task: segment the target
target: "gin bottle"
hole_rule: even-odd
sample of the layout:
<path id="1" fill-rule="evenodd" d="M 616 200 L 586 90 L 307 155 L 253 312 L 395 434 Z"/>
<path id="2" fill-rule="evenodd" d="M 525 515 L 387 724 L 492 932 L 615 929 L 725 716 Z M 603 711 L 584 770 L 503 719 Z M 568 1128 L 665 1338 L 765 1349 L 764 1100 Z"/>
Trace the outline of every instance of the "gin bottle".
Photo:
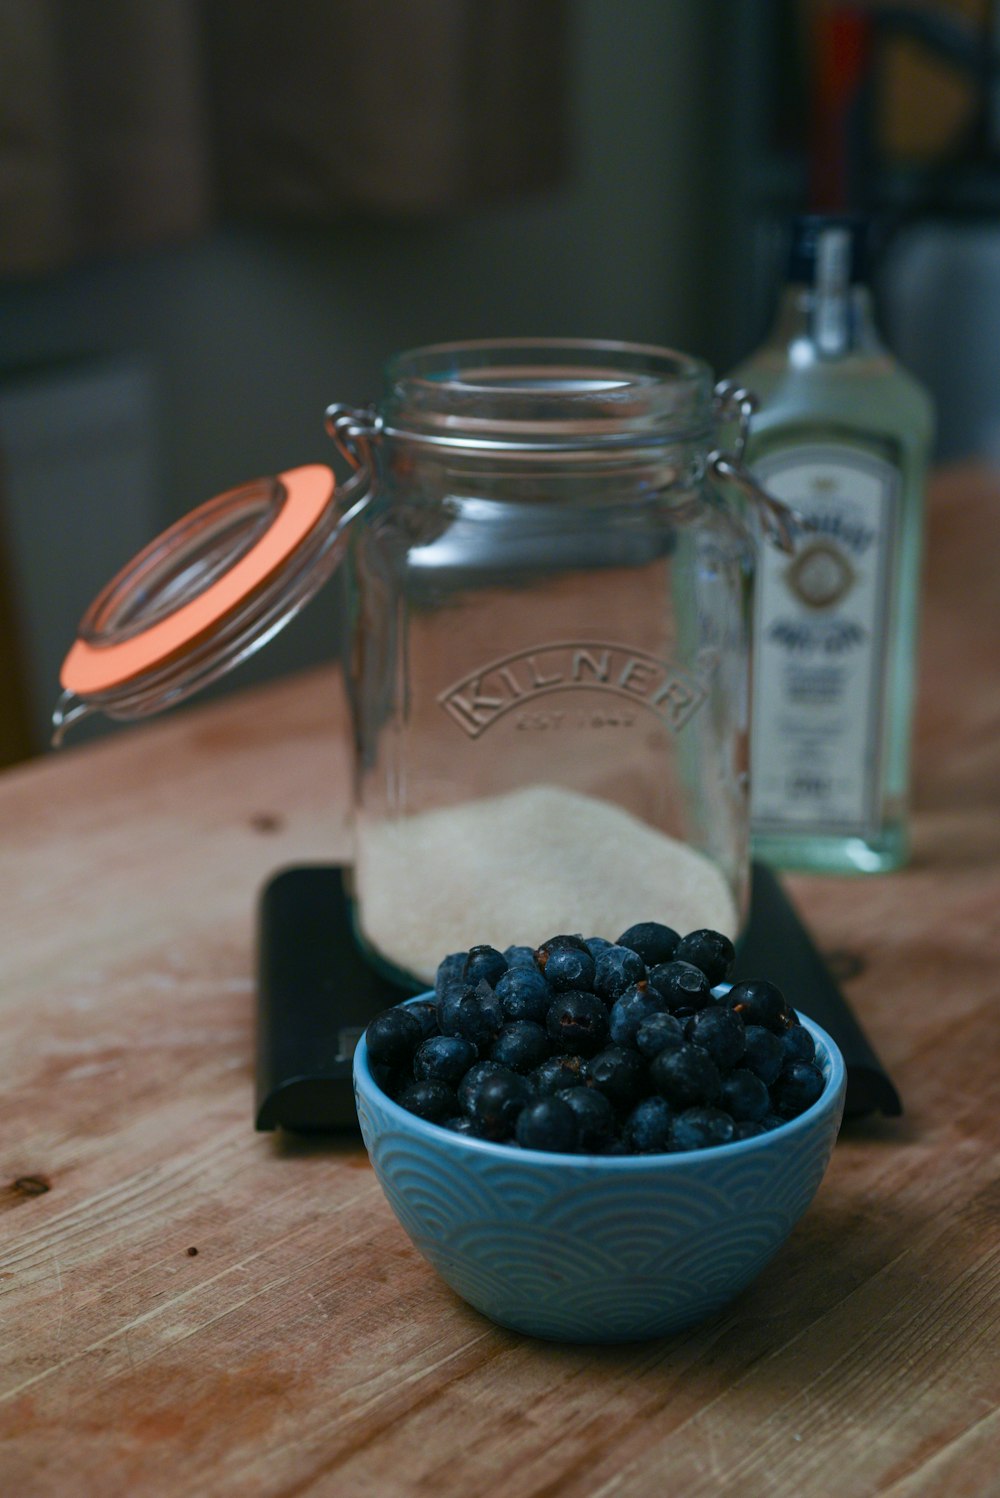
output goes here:
<path id="1" fill-rule="evenodd" d="M 932 404 L 921 386 L 899 366 L 878 339 L 864 273 L 865 224 L 854 218 L 809 215 L 793 223 L 788 282 L 770 338 L 735 374 L 761 401 L 749 444 L 749 464 L 763 485 L 798 511 L 808 524 L 793 558 L 764 547 L 756 589 L 751 757 L 751 820 L 755 855 L 780 867 L 872 873 L 897 868 L 908 858 L 907 809 L 925 473 L 933 427 Z"/>

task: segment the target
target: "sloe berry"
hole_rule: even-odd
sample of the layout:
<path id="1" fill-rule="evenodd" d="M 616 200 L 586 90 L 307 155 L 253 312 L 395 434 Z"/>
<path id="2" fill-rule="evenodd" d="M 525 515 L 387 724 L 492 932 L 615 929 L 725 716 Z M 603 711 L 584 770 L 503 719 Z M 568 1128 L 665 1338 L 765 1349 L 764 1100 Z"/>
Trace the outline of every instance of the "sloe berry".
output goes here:
<path id="1" fill-rule="evenodd" d="M 546 1018 L 548 1034 L 560 1051 L 591 1055 L 603 1045 L 608 1035 L 608 1020 L 606 1007 L 594 993 L 571 991 L 557 996 L 550 1006 Z"/>
<path id="2" fill-rule="evenodd" d="M 712 1003 L 709 981 L 702 971 L 690 963 L 673 960 L 655 967 L 649 973 L 649 981 L 662 995 L 666 1005 L 671 1011 L 686 1010 L 694 1012 Z"/>
<path id="3" fill-rule="evenodd" d="M 446 956 L 438 965 L 435 978 L 435 993 L 439 999 L 447 987 L 452 983 L 463 979 L 466 965 L 469 956 L 468 952 L 456 952 Z"/>
<path id="4" fill-rule="evenodd" d="M 544 979 L 551 989 L 557 992 L 592 989 L 595 972 L 595 962 L 589 951 L 567 946 L 554 948 L 539 955 L 538 964 L 544 975 Z"/>
<path id="5" fill-rule="evenodd" d="M 643 922 L 631 926 L 618 938 L 617 945 L 629 948 L 637 953 L 648 968 L 670 961 L 674 957 L 680 938 L 679 934 L 671 928 L 658 922 Z"/>
<path id="6" fill-rule="evenodd" d="M 665 1011 L 654 1013 L 641 1023 L 636 1034 L 635 1043 L 640 1053 L 649 1060 L 668 1048 L 676 1049 L 684 1043 L 684 1030 L 682 1022 L 674 1015 Z"/>
<path id="7" fill-rule="evenodd" d="M 687 1043 L 678 1048 L 661 1051 L 650 1064 L 650 1077 L 655 1088 L 676 1110 L 714 1104 L 721 1094 L 721 1077 L 717 1066 L 707 1051 L 698 1045 Z"/>
<path id="8" fill-rule="evenodd" d="M 407 1005 L 407 1012 L 417 1019 L 424 1040 L 436 1035 L 439 1031 L 437 1012 L 437 1001 L 433 999 L 421 999 Z"/>
<path id="9" fill-rule="evenodd" d="M 780 989 L 768 980 L 758 979 L 735 984 L 728 992 L 723 1001 L 740 1015 L 745 1025 L 760 1025 L 769 1030 L 779 1032 L 785 1028 L 786 1008 L 784 997 Z"/>
<path id="10" fill-rule="evenodd" d="M 552 1057 L 541 1063 L 529 1077 L 536 1095 L 556 1095 L 562 1090 L 583 1086 L 582 1068 L 584 1059 L 578 1055 L 561 1055 Z"/>
<path id="11" fill-rule="evenodd" d="M 451 980 L 444 985 L 437 1000 L 437 1018 L 440 1031 L 445 1035 L 459 1035 L 459 1011 L 462 1000 L 467 996 L 475 994 L 475 987 L 462 980 Z"/>
<path id="12" fill-rule="evenodd" d="M 536 962 L 539 961 L 539 957 L 561 948 L 588 951 L 587 943 L 580 934 L 564 934 L 554 935 L 541 943 L 534 954 Z"/>
<path id="13" fill-rule="evenodd" d="M 372 1061 L 396 1067 L 409 1061 L 422 1038 L 421 1026 L 416 1018 L 405 1008 L 397 1006 L 383 1011 L 370 1022 L 366 1030 L 366 1038 L 368 1053 Z"/>
<path id="14" fill-rule="evenodd" d="M 463 973 L 466 982 L 475 985 L 484 979 L 492 988 L 507 969 L 507 961 L 501 953 L 489 945 L 480 945 L 470 949 Z"/>
<path id="15" fill-rule="evenodd" d="M 723 1078 L 720 1104 L 737 1122 L 758 1121 L 770 1111 L 771 1103 L 768 1088 L 756 1074 L 745 1068 L 737 1068 Z"/>
<path id="16" fill-rule="evenodd" d="M 582 1071 L 586 1084 L 604 1093 L 617 1109 L 626 1110 L 637 1102 L 642 1091 L 645 1078 L 645 1064 L 637 1052 L 630 1047 L 611 1045 L 584 1062 Z"/>
<path id="17" fill-rule="evenodd" d="M 694 1014 L 685 1024 L 685 1035 L 687 1039 L 705 1048 L 721 1071 L 727 1071 L 737 1065 L 745 1052 L 745 1030 L 739 1016 L 730 1009 L 714 1003 Z"/>
<path id="18" fill-rule="evenodd" d="M 525 1078 L 511 1071 L 502 1068 L 483 1079 L 477 1091 L 472 1116 L 477 1129 L 486 1137 L 495 1141 L 505 1140 L 512 1134 L 519 1114 L 532 1098 L 532 1092 Z"/>
<path id="19" fill-rule="evenodd" d="M 596 960 L 602 951 L 614 944 L 604 938 L 594 936 L 585 939 L 586 945 L 592 956 Z"/>
<path id="20" fill-rule="evenodd" d="M 692 1107 L 674 1117 L 671 1128 L 671 1145 L 675 1151 L 687 1151 L 714 1147 L 731 1142 L 734 1136 L 735 1128 L 733 1119 L 724 1111 L 711 1107 Z"/>
<path id="21" fill-rule="evenodd" d="M 458 1110 L 455 1091 L 444 1083 L 436 1080 L 412 1081 L 402 1088 L 396 1100 L 403 1108 L 428 1121 L 438 1122 L 455 1114 Z"/>
<path id="22" fill-rule="evenodd" d="M 515 1020 L 504 1025 L 500 1030 L 490 1049 L 490 1058 L 516 1072 L 524 1074 L 536 1069 L 549 1055 L 550 1045 L 547 1031 L 541 1024 L 528 1020 Z"/>
<path id="23" fill-rule="evenodd" d="M 498 1062 L 488 1059 L 475 1062 L 466 1073 L 458 1085 L 458 1098 L 460 1106 L 466 1114 L 473 1115 L 475 1111 L 475 1105 L 479 1089 L 486 1078 L 504 1070 Z"/>
<path id="24" fill-rule="evenodd" d="M 593 984 L 594 992 L 610 1004 L 635 983 L 646 977 L 646 969 L 641 957 L 630 948 L 613 945 L 602 950 L 596 960 Z"/>
<path id="25" fill-rule="evenodd" d="M 471 1042 L 482 1052 L 486 1052 L 501 1029 L 503 1022 L 503 1012 L 500 1002 L 488 984 L 484 980 L 479 983 L 474 991 L 463 996 L 458 1005 L 457 1023 L 458 1033 Z"/>
<path id="26" fill-rule="evenodd" d="M 643 1099 L 633 1108 L 626 1121 L 623 1134 L 626 1143 L 637 1153 L 658 1153 L 666 1151 L 670 1144 L 670 1131 L 673 1114 L 669 1105 L 663 1097 L 653 1094 Z"/>
<path id="27" fill-rule="evenodd" d="M 679 943 L 674 955 L 676 960 L 690 962 L 704 973 L 711 987 L 725 980 L 731 970 L 735 957 L 735 950 L 732 941 L 722 933 L 711 929 L 700 929 L 687 934 Z"/>
<path id="28" fill-rule="evenodd" d="M 776 1080 L 786 1059 L 782 1039 L 762 1026 L 748 1023 L 745 1027 L 745 1049 L 743 1065 L 757 1075 L 768 1087 Z"/>
<path id="29" fill-rule="evenodd" d="M 518 1144 L 527 1149 L 561 1152 L 574 1152 L 577 1147 L 579 1131 L 576 1113 L 568 1103 L 557 1097 L 544 1097 L 528 1103 L 519 1114 L 516 1125 L 516 1137 Z"/>
<path id="30" fill-rule="evenodd" d="M 785 1060 L 796 1060 L 812 1062 L 815 1056 L 815 1044 L 812 1036 L 806 1027 L 797 1022 L 791 1024 L 779 1037 Z"/>
<path id="31" fill-rule="evenodd" d="M 474 1044 L 461 1037 L 437 1035 L 422 1042 L 413 1057 L 413 1073 L 415 1081 L 436 1080 L 456 1088 L 477 1058 L 477 1050 Z"/>
<path id="32" fill-rule="evenodd" d="M 576 1115 L 578 1128 L 578 1148 L 584 1152 L 597 1153 L 614 1135 L 616 1122 L 614 1108 L 604 1092 L 581 1086 L 573 1086 L 559 1091 L 556 1096 L 569 1105 Z"/>
<path id="33" fill-rule="evenodd" d="M 527 946 L 512 945 L 505 949 L 503 955 L 508 965 L 508 970 L 517 969 L 532 969 L 536 968 L 533 949 Z"/>
<path id="34" fill-rule="evenodd" d="M 532 967 L 511 967 L 499 980 L 495 989 L 496 996 L 500 1001 L 506 1020 L 531 1020 L 537 1023 L 544 1023 L 546 1013 L 552 1001 L 552 991 L 541 972 L 532 962 Z"/>
<path id="35" fill-rule="evenodd" d="M 613 1041 L 621 1046 L 634 1044 L 640 1025 L 654 1014 L 665 1011 L 665 1002 L 661 994 L 644 979 L 627 989 L 612 1005 L 609 1016 L 609 1032 Z"/>
<path id="36" fill-rule="evenodd" d="M 775 1113 L 786 1119 L 796 1117 L 817 1101 L 823 1091 L 824 1083 L 821 1071 L 813 1063 L 802 1061 L 793 1061 L 786 1064 L 771 1091 Z"/>

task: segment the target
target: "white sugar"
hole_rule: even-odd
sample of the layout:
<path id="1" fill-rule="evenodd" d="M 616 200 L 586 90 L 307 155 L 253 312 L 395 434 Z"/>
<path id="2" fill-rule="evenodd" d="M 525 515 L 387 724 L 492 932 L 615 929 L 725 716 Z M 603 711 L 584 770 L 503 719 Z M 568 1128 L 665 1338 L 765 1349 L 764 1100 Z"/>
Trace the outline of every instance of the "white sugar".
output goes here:
<path id="1" fill-rule="evenodd" d="M 364 933 L 373 946 L 394 964 L 430 983 L 443 955 L 483 942 L 502 949 L 513 943 L 535 946 L 557 932 L 614 938 L 636 921 L 659 920 L 684 933 L 706 926 L 735 936 L 737 916 L 731 891 L 722 873 L 709 859 L 683 843 L 652 828 L 613 804 L 554 786 L 538 785 L 503 795 L 359 828 L 357 887 Z"/>

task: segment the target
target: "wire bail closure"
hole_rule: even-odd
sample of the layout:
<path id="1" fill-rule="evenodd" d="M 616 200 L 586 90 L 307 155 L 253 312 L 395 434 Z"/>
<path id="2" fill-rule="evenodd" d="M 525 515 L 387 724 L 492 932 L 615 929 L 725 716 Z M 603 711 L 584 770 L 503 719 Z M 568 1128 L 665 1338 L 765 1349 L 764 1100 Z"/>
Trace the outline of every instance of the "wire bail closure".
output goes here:
<path id="1" fill-rule="evenodd" d="M 359 407 L 344 403 L 333 403 L 327 407 L 324 419 L 325 430 L 348 463 L 356 470 L 366 468 L 370 470 L 372 465 L 371 440 L 382 432 L 383 421 L 374 403 Z"/>
<path id="2" fill-rule="evenodd" d="M 787 554 L 795 553 L 799 536 L 806 527 L 802 517 L 791 507 L 771 494 L 756 481 L 744 462 L 751 421 L 759 405 L 757 396 L 733 379 L 717 382 L 713 391 L 717 422 L 724 423 L 737 420 L 738 427 L 734 451 L 728 452 L 716 447 L 707 457 L 708 470 L 717 478 L 735 485 L 752 506 L 768 538 L 778 549 Z"/>

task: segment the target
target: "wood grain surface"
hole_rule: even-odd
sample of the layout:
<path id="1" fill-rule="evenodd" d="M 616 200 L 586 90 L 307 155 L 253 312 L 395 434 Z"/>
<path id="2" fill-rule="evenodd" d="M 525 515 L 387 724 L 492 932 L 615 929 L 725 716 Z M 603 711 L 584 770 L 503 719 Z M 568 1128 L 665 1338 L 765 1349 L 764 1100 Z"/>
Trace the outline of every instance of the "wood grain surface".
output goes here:
<path id="1" fill-rule="evenodd" d="M 349 777 L 341 687 L 332 669 L 294 679 L 13 770 L 0 779 L 0 1347 L 0 1492 L 6 1497 L 128 1495 L 468 1495 L 477 1498 L 811 1495 L 973 1498 L 1000 1493 L 1000 632 L 1000 475 L 969 469 L 939 476 L 931 505 L 917 752 L 914 863 L 902 874 L 870 879 L 794 878 L 788 884 L 823 948 L 838 953 L 848 995 L 904 1096 L 904 1119 L 853 1126 L 842 1137 L 818 1198 L 777 1259 L 725 1315 L 673 1339 L 606 1350 L 543 1344 L 497 1329 L 459 1301 L 413 1251 L 385 1203 L 359 1142 L 298 1143 L 252 1131 L 254 907 L 259 889 L 278 866 L 345 855 Z"/>

